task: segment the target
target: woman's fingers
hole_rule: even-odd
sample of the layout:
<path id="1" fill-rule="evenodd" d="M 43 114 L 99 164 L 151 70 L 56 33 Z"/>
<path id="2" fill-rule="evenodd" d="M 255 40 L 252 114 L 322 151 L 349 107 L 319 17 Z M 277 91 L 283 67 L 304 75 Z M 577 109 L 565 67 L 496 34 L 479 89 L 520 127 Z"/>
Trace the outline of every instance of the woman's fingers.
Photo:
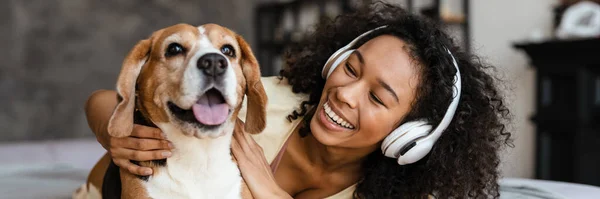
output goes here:
<path id="1" fill-rule="evenodd" d="M 110 148 L 125 148 L 129 149 L 145 151 L 152 150 L 169 150 L 173 148 L 172 144 L 168 141 L 164 137 L 162 132 L 158 128 L 154 128 L 136 124 L 133 131 L 130 137 L 119 138 L 115 137 L 111 137 L 109 142 L 110 144 Z"/>
<path id="2" fill-rule="evenodd" d="M 281 191 L 276 182 L 271 169 L 262 152 L 262 148 L 256 143 L 250 135 L 245 135 L 244 130 L 236 129 L 234 133 L 231 146 L 234 157 L 237 161 L 241 174 L 249 188 L 255 198 L 272 198 L 274 192 Z"/>
<path id="3" fill-rule="evenodd" d="M 164 159 L 170 157 L 172 152 L 168 151 L 174 147 L 164 138 L 166 138 L 161 130 L 157 128 L 149 127 L 135 124 L 131 136 L 122 138 L 111 137 L 109 142 L 111 147 L 108 150 L 115 164 L 121 168 L 125 169 L 131 173 L 137 175 L 152 175 L 152 169 L 148 167 L 144 167 L 133 164 L 130 160 L 139 161 L 146 161 Z"/>
<path id="4" fill-rule="evenodd" d="M 142 125 L 135 124 L 132 132 L 131 136 L 139 138 L 143 138 L 162 139 L 166 139 L 166 138 L 163 133 L 159 128 L 150 127 Z"/>
<path id="5" fill-rule="evenodd" d="M 262 147 L 258 145 L 250 135 L 243 132 L 243 130 L 235 130 L 234 133 L 234 139 L 232 139 L 232 151 L 234 156 L 237 160 L 240 165 L 244 167 L 244 164 L 252 164 L 260 168 L 266 169 L 271 172 L 270 166 L 267 161 L 264 155 Z M 272 173 L 269 173 L 269 176 L 272 176 Z"/>
<path id="6" fill-rule="evenodd" d="M 124 148 L 143 151 L 156 150 L 169 150 L 173 148 L 171 143 L 170 142 L 166 140 L 148 139 L 137 138 L 131 137 L 126 137 L 128 138 L 117 139 L 113 141 L 115 142 L 113 146 L 119 146 L 120 148 Z"/>
<path id="7" fill-rule="evenodd" d="M 245 139 L 248 143 L 253 152 L 252 155 L 252 159 L 256 161 L 261 165 L 260 168 L 262 168 L 268 171 L 269 172 L 264 172 L 266 173 L 271 177 L 273 177 L 271 168 L 266 159 L 264 155 L 264 153 L 262 147 L 256 143 L 250 134 L 244 133 L 243 134 L 243 135 Z"/>
<path id="8" fill-rule="evenodd" d="M 121 158 L 138 161 L 145 161 L 163 159 L 167 158 L 171 156 L 171 152 L 166 150 L 141 151 L 124 148 L 112 148 L 110 149 L 111 157 L 116 158 Z"/>
<path id="9" fill-rule="evenodd" d="M 145 176 L 147 175 L 151 175 L 152 173 L 152 169 L 148 167 L 142 167 L 134 164 L 129 161 L 130 160 L 124 159 L 113 159 L 113 162 L 118 166 L 121 168 L 125 169 L 131 173 L 137 175 Z"/>

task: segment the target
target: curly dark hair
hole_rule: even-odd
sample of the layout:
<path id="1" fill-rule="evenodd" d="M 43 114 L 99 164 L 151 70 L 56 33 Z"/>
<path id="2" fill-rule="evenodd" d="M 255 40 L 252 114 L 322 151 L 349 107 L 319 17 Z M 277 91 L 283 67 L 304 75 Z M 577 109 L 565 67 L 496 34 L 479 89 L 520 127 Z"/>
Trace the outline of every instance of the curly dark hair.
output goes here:
<path id="1" fill-rule="evenodd" d="M 348 14 L 341 15 L 333 19 L 322 19 L 313 32 L 307 33 L 306 39 L 289 47 L 285 54 L 286 65 L 280 73 L 280 78 L 286 78 L 295 93 L 309 94 L 308 100 L 302 102 L 298 110 L 287 116 L 290 121 L 305 116 L 300 134 L 305 137 L 310 131 L 309 123 L 314 113 L 314 106 L 318 104 L 325 82 L 321 75 L 322 67 L 331 54 L 364 32 L 383 25 L 389 26 L 376 31 L 357 43 L 357 47 L 374 37 L 384 34 L 394 35 L 409 45 L 409 52 L 421 75 L 416 98 L 411 110 L 404 120 L 409 121 L 418 118 L 423 118 L 436 124 L 442 119 L 451 101 L 453 81 L 453 75 L 456 71 L 446 48 L 450 50 L 458 63 L 462 78 L 462 91 L 459 104 L 453 120 L 427 156 L 413 164 L 401 166 L 394 159 L 383 156 L 381 149 L 370 154 L 363 163 L 361 179 L 358 183 L 354 194 L 354 198 L 423 198 L 428 194 L 440 198 L 499 198 L 499 188 L 497 182 L 499 174 L 498 167 L 500 160 L 498 152 L 505 146 L 512 146 L 511 133 L 506 129 L 511 116 L 505 104 L 500 89 L 495 85 L 502 81 L 490 74 L 496 70 L 493 66 L 484 63 L 477 57 L 457 47 L 453 39 L 441 29 L 441 25 L 422 17 L 414 15 L 397 6 L 380 2 L 376 2 Z"/>

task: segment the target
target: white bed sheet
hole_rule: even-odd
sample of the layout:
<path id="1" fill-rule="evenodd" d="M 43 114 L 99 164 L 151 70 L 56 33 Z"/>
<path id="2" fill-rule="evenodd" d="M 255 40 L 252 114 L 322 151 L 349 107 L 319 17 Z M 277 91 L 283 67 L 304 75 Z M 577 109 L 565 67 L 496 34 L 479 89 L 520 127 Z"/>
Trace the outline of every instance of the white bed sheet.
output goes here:
<path id="1" fill-rule="evenodd" d="M 574 183 L 533 179 L 515 178 L 504 178 L 499 181 L 501 194 L 501 198 L 511 199 L 530 198 L 566 199 L 600 199 L 600 187 L 589 185 Z M 529 191 L 514 191 L 516 187 Z M 522 194 L 528 192 L 537 194 Z"/>
<path id="2" fill-rule="evenodd" d="M 89 139 L 79 139 L 13 143 L 6 143 L 0 144 L 0 157 L 2 157 L 2 162 L 0 162 L 0 198 L 5 199 L 62 199 L 71 198 L 72 192 L 85 182 L 88 174 L 92 167 L 105 152 L 95 139 L 91 138 Z"/>
<path id="3" fill-rule="evenodd" d="M 83 139 L 32 142 L 12 143 L 0 143 L 0 156 L 3 160 L 0 164 L 0 199 L 62 199 L 71 198 L 72 192 L 85 182 L 89 171 L 105 151 L 94 138 Z M 513 199 L 524 198 L 541 198 L 522 194 L 518 192 L 510 191 L 516 189 L 502 189 L 507 187 L 514 188 L 519 186 L 548 192 L 557 198 L 580 199 L 600 199 L 600 187 L 572 183 L 516 178 L 505 178 L 500 180 L 501 192 L 501 198 Z M 508 190 L 511 192 L 505 192 L 501 190 Z"/>

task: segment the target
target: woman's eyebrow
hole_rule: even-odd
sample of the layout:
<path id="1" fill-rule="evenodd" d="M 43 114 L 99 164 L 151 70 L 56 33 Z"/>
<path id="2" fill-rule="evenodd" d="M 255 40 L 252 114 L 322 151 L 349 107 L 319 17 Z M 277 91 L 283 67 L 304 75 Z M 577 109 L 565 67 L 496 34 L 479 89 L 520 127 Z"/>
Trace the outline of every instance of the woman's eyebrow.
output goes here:
<path id="1" fill-rule="evenodd" d="M 382 80 L 378 78 L 377 80 L 379 84 L 387 90 L 395 99 L 397 103 L 399 103 L 399 99 L 395 92 L 391 87 L 392 86 L 390 86 Z"/>
<path id="2" fill-rule="evenodd" d="M 394 90 L 386 83 L 382 80 L 378 78 L 377 80 L 379 84 L 387 90 L 395 99 L 397 103 L 399 103 L 399 99 Z M 360 51 L 356 50 L 352 53 L 356 54 L 358 59 L 362 66 L 363 64 L 364 66 L 364 59 Z"/>
<path id="3" fill-rule="evenodd" d="M 356 54 L 358 59 L 361 64 L 364 64 L 364 60 L 362 54 L 357 50 L 356 50 L 352 53 Z"/>

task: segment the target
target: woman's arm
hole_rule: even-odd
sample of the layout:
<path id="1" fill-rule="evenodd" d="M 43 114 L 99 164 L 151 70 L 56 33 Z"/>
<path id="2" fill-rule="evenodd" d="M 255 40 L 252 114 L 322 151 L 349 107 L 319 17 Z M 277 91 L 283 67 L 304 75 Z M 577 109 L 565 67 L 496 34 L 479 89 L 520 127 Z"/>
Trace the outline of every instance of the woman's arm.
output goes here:
<path id="1" fill-rule="evenodd" d="M 108 133 L 108 123 L 114 109 L 118 103 L 117 98 L 117 92 L 109 90 L 99 90 L 92 93 L 85 105 L 86 117 L 90 128 L 95 134 L 98 141 L 107 151 L 116 165 L 127 170 L 132 173 L 138 175 L 148 175 L 152 174 L 152 170 L 147 167 L 140 167 L 130 162 L 129 160 L 144 161 L 168 158 L 171 154 L 169 150 L 172 149 L 172 145 L 166 140 L 160 129 L 135 124 L 131 136 L 122 138 L 111 137 Z"/>
<path id="2" fill-rule="evenodd" d="M 264 155 L 262 147 L 258 145 L 250 135 L 244 132 L 244 128 L 235 128 L 233 133 L 232 146 L 231 150 L 237 162 L 242 176 L 254 198 L 260 199 L 265 198 L 291 199 L 292 197 L 277 184 L 270 167 Z M 244 126 L 238 119 L 240 126 Z"/>
<path id="3" fill-rule="evenodd" d="M 117 98 L 117 92 L 110 90 L 99 90 L 92 93 L 85 105 L 85 110 L 86 116 L 90 129 L 94 132 L 99 143 L 107 150 L 109 149 L 109 135 L 107 129 L 109 120 L 111 116 L 114 109 L 118 103 Z"/>

